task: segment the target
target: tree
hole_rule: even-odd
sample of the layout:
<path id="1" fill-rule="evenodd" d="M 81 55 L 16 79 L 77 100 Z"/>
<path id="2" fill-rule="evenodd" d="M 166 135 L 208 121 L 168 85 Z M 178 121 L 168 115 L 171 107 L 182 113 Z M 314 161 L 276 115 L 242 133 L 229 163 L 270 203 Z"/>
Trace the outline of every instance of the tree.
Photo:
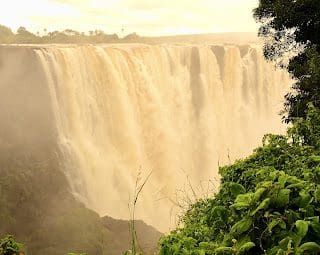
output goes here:
<path id="1" fill-rule="evenodd" d="M 296 81 L 293 86 L 294 92 L 286 94 L 285 112 L 286 112 L 285 122 L 291 122 L 298 117 L 306 118 L 306 111 L 308 103 L 312 102 L 316 108 L 320 108 L 320 72 L 319 68 L 320 60 L 320 5 L 318 0 L 259 0 L 259 6 L 254 11 L 254 15 L 257 21 L 262 24 L 259 31 L 259 35 L 267 39 L 264 46 L 264 53 L 266 58 L 270 60 L 280 60 L 279 63 L 286 67 Z"/>
<path id="2" fill-rule="evenodd" d="M 12 36 L 13 34 L 12 30 L 9 28 L 5 26 L 1 25 L 0 26 L 0 37 Z"/>
<path id="3" fill-rule="evenodd" d="M 11 38 L 14 36 L 14 35 L 10 28 L 6 27 L 7 26 L 0 25 L 0 42 L 3 43 L 9 43 Z"/>
<path id="4" fill-rule="evenodd" d="M 20 26 L 17 30 L 17 34 L 20 35 L 30 35 L 31 33 L 24 27 Z"/>
<path id="5" fill-rule="evenodd" d="M 39 39 L 37 36 L 30 32 L 24 27 L 23 28 L 22 26 L 17 29 L 17 34 L 15 39 L 16 39 L 15 41 L 19 43 L 37 43 Z"/>

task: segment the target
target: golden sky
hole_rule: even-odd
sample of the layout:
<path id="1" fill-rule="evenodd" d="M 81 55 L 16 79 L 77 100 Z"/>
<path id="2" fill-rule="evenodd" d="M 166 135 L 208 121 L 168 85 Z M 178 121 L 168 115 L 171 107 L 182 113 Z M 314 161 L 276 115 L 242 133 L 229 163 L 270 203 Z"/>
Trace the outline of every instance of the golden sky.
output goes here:
<path id="1" fill-rule="evenodd" d="M 109 33 L 116 33 L 120 34 L 123 28 L 125 34 L 136 32 L 142 35 L 155 35 L 176 34 L 199 33 L 222 32 L 256 32 L 258 27 L 252 17 L 252 9 L 257 6 L 258 0 L 26 0 L 8 0 L 1 6 L 0 13 L 0 24 L 8 26 L 15 30 L 21 25 L 34 32 L 38 31 L 42 33 L 45 27 L 48 31 L 59 30 L 69 28 L 81 31 L 87 31 L 97 29 L 101 29 Z"/>

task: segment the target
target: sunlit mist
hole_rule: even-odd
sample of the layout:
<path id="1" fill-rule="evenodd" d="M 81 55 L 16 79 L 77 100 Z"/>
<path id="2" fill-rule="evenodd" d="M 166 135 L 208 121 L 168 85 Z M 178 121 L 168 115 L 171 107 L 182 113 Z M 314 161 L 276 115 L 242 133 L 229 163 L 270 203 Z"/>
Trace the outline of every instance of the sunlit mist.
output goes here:
<path id="1" fill-rule="evenodd" d="M 192 0 L 164 0 L 160 1 L 156 0 L 46 0 L 32 0 L 26 1 L 16 0 L 6 1 L 6 4 L 0 8 L 0 23 L 15 29 L 22 25 L 33 32 L 37 32 L 42 33 L 44 29 L 50 31 L 68 28 L 85 31 L 100 29 L 110 33 L 126 34 L 136 32 L 142 35 L 189 34 L 194 33 L 229 32 L 254 32 L 258 29 L 252 17 L 252 9 L 257 6 L 257 0 L 200 0 L 196 1 Z"/>

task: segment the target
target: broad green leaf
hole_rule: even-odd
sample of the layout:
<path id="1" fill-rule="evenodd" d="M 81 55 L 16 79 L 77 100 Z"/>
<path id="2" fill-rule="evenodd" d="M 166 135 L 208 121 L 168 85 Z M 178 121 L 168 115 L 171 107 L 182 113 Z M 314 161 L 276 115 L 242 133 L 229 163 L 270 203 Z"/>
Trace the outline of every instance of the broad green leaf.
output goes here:
<path id="1" fill-rule="evenodd" d="M 312 204 L 313 198 L 311 198 L 311 200 L 304 208 L 300 208 L 300 212 L 301 211 L 305 213 L 305 217 L 313 217 L 315 214 L 314 206 Z"/>
<path id="2" fill-rule="evenodd" d="M 252 216 L 256 214 L 259 210 L 267 209 L 269 206 L 271 199 L 269 198 L 267 198 L 263 200 L 255 210 L 251 213 L 250 212 L 250 216 Z"/>
<path id="3" fill-rule="evenodd" d="M 320 251 L 320 245 L 316 244 L 318 243 L 312 242 L 308 242 L 303 244 L 299 247 L 299 250 L 303 253 L 307 251 L 310 252 L 315 253 L 319 253 Z"/>
<path id="4" fill-rule="evenodd" d="M 237 236 L 245 232 L 250 229 L 250 228 L 252 224 L 253 223 L 251 218 L 249 217 L 245 217 L 245 218 L 233 225 L 230 231 L 231 234 L 235 236 Z"/>
<path id="5" fill-rule="evenodd" d="M 297 220 L 295 224 L 297 229 L 296 233 L 295 242 L 295 247 L 299 246 L 301 242 L 302 239 L 304 238 L 308 231 L 308 222 L 307 222 L 303 220 Z"/>
<path id="6" fill-rule="evenodd" d="M 244 194 L 246 191 L 244 187 L 240 184 L 236 183 L 232 182 L 234 183 L 230 183 L 230 190 L 233 196 L 236 197 L 240 194 Z"/>
<path id="7" fill-rule="evenodd" d="M 300 180 L 295 176 L 291 176 L 293 175 L 289 176 L 288 177 L 287 182 L 290 184 L 295 184 L 301 182 L 301 180 Z"/>
<path id="8" fill-rule="evenodd" d="M 273 171 L 269 173 L 269 178 L 267 179 L 271 179 L 272 183 L 273 182 L 277 179 L 279 175 L 279 171 Z"/>
<path id="9" fill-rule="evenodd" d="M 254 201 L 259 201 L 261 197 L 266 190 L 266 188 L 260 188 L 256 190 L 253 197 Z"/>
<path id="10" fill-rule="evenodd" d="M 301 181 L 299 183 L 291 184 L 286 187 L 288 189 L 297 189 L 299 190 L 305 187 L 305 182 Z"/>
<path id="11" fill-rule="evenodd" d="M 320 200 L 320 188 L 318 185 L 317 188 L 316 188 L 314 196 L 316 201 L 319 202 Z"/>
<path id="12" fill-rule="evenodd" d="M 282 220 L 280 219 L 273 219 L 268 225 L 268 231 L 271 232 L 272 232 L 273 228 L 277 226 Z"/>
<path id="13" fill-rule="evenodd" d="M 198 255 L 206 255 L 206 252 L 205 251 L 201 249 L 201 250 L 198 251 Z"/>
<path id="14" fill-rule="evenodd" d="M 245 202 L 239 202 L 237 203 L 236 203 L 230 206 L 230 208 L 235 208 L 233 209 L 239 210 L 241 209 L 250 207 L 250 204 Z"/>
<path id="15" fill-rule="evenodd" d="M 310 193 L 304 190 L 303 190 L 299 192 L 300 199 L 299 206 L 303 208 L 307 206 L 312 200 L 312 198 L 310 194 L 308 194 Z"/>
<path id="16" fill-rule="evenodd" d="M 208 242 L 202 242 L 199 244 L 199 248 L 203 250 L 215 250 L 213 249 L 217 246 L 215 244 Z"/>
<path id="17" fill-rule="evenodd" d="M 284 174 L 281 174 L 283 175 L 279 176 L 278 181 L 281 187 L 284 188 L 285 185 L 288 179 L 288 175 Z"/>
<path id="18" fill-rule="evenodd" d="M 288 189 L 281 189 L 275 194 L 271 197 L 271 204 L 275 206 L 276 207 L 283 207 L 290 203 L 290 192 L 292 192 Z"/>
<path id="19" fill-rule="evenodd" d="M 314 223 L 319 223 L 319 221 L 320 217 L 318 216 L 312 216 L 314 217 L 309 217 L 306 219 Z"/>
<path id="20" fill-rule="evenodd" d="M 216 254 L 232 254 L 232 247 L 218 247 L 220 248 L 216 248 L 215 251 Z"/>
<path id="21" fill-rule="evenodd" d="M 288 236 L 289 237 L 287 237 L 283 239 L 279 242 L 279 247 L 283 249 L 284 250 L 286 250 L 291 249 L 292 239 L 292 238 Z"/>
<path id="22" fill-rule="evenodd" d="M 273 183 L 272 181 L 265 181 L 260 183 L 259 182 L 259 187 L 262 188 L 266 188 L 267 189 L 272 187 Z"/>
<path id="23" fill-rule="evenodd" d="M 251 240 L 249 236 L 243 236 L 245 237 L 241 237 L 239 240 L 233 239 L 232 241 L 234 244 L 233 249 L 237 251 L 239 251 L 241 247 L 245 244 L 249 242 L 251 242 Z"/>
<path id="24" fill-rule="evenodd" d="M 313 155 L 309 157 L 311 160 L 317 163 L 320 163 L 320 156 L 316 155 Z"/>
<path id="25" fill-rule="evenodd" d="M 212 209 L 212 213 L 211 213 L 214 218 L 226 218 L 228 214 L 228 210 L 223 206 L 216 206 Z"/>
<path id="26" fill-rule="evenodd" d="M 302 238 L 307 234 L 308 230 L 308 222 L 307 222 L 303 220 L 299 220 L 295 223 L 297 230 L 297 234 Z"/>
<path id="27" fill-rule="evenodd" d="M 284 250 L 280 249 L 277 249 L 276 253 L 274 254 L 279 255 L 287 255 L 287 254 Z"/>
<path id="28" fill-rule="evenodd" d="M 285 229 L 284 230 L 286 229 L 286 225 L 285 221 L 281 220 L 283 221 L 280 221 L 279 225 L 281 229 Z"/>
<path id="29" fill-rule="evenodd" d="M 240 247 L 239 252 L 241 254 L 245 253 L 246 252 L 252 248 L 255 247 L 255 243 L 251 242 L 248 242 L 244 244 Z"/>
<path id="30" fill-rule="evenodd" d="M 251 193 L 242 194 L 238 195 L 236 199 L 235 198 L 235 203 L 249 203 L 249 204 L 251 203 L 254 196 L 254 193 L 253 193 L 249 192 Z"/>
<path id="31" fill-rule="evenodd" d="M 242 194 L 238 195 L 236 199 L 234 204 L 230 206 L 230 208 L 239 209 L 246 208 L 250 206 L 252 204 L 253 200 L 254 193 L 253 193 L 249 192 L 251 193 Z"/>
<path id="32" fill-rule="evenodd" d="M 311 227 L 313 231 L 317 236 L 319 239 L 320 237 L 320 224 L 316 222 L 309 222 L 309 226 Z"/>

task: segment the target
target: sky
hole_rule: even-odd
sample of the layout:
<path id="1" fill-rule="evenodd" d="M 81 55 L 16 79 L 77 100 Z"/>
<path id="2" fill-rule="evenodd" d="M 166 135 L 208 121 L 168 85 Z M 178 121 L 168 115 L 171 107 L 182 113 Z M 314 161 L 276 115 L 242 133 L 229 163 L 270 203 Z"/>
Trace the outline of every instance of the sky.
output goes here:
<path id="1" fill-rule="evenodd" d="M 141 35 L 149 36 L 183 34 L 205 33 L 220 32 L 256 32 L 258 27 L 252 16 L 252 9 L 257 6 L 259 0 L 26 0 L 8 0 L 1 6 L 0 13 L 0 24 L 8 26 L 14 30 L 21 26 L 25 26 L 29 31 L 44 33 L 44 28 L 48 31 L 61 30 L 68 28 L 85 32 L 97 29 L 103 30 L 107 33 L 115 33 L 123 35 L 135 32 Z"/>

